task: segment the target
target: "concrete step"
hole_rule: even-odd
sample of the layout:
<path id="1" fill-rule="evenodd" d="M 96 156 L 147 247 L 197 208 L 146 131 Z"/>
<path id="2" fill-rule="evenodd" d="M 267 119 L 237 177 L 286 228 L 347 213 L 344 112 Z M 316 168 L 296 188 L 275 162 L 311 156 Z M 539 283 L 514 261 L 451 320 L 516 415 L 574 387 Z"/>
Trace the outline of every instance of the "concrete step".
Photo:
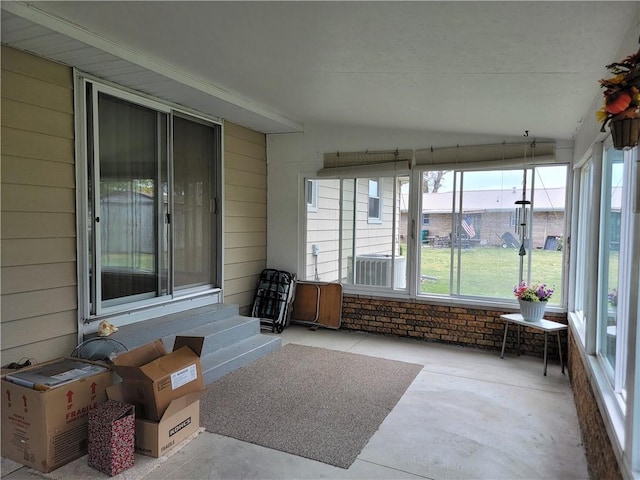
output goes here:
<path id="1" fill-rule="evenodd" d="M 209 384 L 234 370 L 279 348 L 282 344 L 280 336 L 261 333 L 260 319 L 251 317 L 241 316 L 237 305 L 218 304 L 196 308 L 120 327 L 120 329 L 110 337 L 121 342 L 130 350 L 155 340 L 161 338 L 168 351 L 172 351 L 176 335 L 205 337 L 201 359 L 205 384 Z"/>
<path id="2" fill-rule="evenodd" d="M 237 305 L 216 304 L 196 308 L 159 317 L 119 327 L 118 331 L 111 335 L 113 339 L 122 342 L 129 350 L 158 339 L 173 336 L 211 323 L 238 315 L 239 310 Z"/>
<path id="3" fill-rule="evenodd" d="M 281 347 L 282 341 L 279 336 L 258 334 L 247 338 L 201 357 L 204 382 L 207 386 L 225 375 Z"/>
<path id="4" fill-rule="evenodd" d="M 260 319 L 236 315 L 228 318 L 217 320 L 195 328 L 178 332 L 182 336 L 190 336 L 205 337 L 201 357 L 219 349 L 260 333 Z M 172 351 L 175 340 L 176 334 L 163 337 L 163 341 L 167 350 Z"/>

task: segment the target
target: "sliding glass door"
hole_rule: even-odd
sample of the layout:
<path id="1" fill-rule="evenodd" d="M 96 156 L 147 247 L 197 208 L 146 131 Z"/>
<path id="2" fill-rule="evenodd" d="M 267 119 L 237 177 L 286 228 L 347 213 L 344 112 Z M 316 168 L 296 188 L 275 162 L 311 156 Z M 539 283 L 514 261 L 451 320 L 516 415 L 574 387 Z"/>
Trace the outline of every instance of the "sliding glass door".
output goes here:
<path id="1" fill-rule="evenodd" d="M 212 215 L 215 207 L 211 181 L 216 141 L 215 131 L 206 125 L 180 117 L 174 117 L 173 126 L 174 176 L 174 270 L 175 274 L 174 285 L 176 290 L 202 286 L 209 283 L 214 271 L 212 241 L 215 237 Z"/>
<path id="2" fill-rule="evenodd" d="M 134 304 L 152 303 L 158 298 L 218 287 L 216 263 L 219 252 L 217 239 L 216 202 L 219 180 L 221 137 L 220 126 L 175 112 L 165 106 L 100 85 L 87 82 L 87 102 L 88 214 L 88 270 L 90 316 L 128 309 Z"/>

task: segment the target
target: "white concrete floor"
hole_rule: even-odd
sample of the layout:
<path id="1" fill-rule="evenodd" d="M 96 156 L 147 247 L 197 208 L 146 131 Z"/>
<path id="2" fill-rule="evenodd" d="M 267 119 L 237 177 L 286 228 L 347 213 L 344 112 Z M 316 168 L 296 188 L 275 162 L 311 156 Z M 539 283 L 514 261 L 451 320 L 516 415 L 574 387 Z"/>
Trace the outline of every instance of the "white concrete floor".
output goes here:
<path id="1" fill-rule="evenodd" d="M 299 325 L 292 325 L 282 333 L 283 343 L 296 343 L 421 364 L 424 368 L 348 470 L 343 469 L 215 434 L 204 432 L 146 476 L 143 480 L 252 479 L 527 479 L 588 479 L 587 467 L 568 376 L 561 373 L 560 364 L 551 363 L 544 377 L 542 359 L 506 353 L 503 361 L 498 353 L 362 333 L 321 329 L 314 331 Z M 25 477 L 9 475 L 8 479 Z"/>
<path id="2" fill-rule="evenodd" d="M 343 469 L 210 433 L 204 433 L 147 476 L 145 480 L 177 479 L 418 479 L 588 479 L 587 467 L 568 376 L 561 373 L 559 364 L 549 364 L 547 377 L 542 375 L 543 365 L 541 359 L 516 355 L 509 351 L 501 361 L 499 353 L 354 332 L 319 329 L 314 332 L 303 326 L 292 325 L 282 333 L 283 343 L 296 343 L 422 364 L 424 368 L 348 470 Z"/>

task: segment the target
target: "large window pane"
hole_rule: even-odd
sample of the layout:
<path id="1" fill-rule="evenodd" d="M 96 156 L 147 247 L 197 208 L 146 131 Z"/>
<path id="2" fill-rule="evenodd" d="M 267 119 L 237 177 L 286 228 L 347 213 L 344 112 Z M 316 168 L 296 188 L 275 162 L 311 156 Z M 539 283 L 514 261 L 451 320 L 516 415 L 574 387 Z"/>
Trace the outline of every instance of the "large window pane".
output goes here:
<path id="1" fill-rule="evenodd" d="M 421 219 L 428 218 L 428 225 L 422 220 L 419 235 L 420 240 L 419 283 L 419 293 L 441 294 L 448 295 L 451 289 L 451 269 L 452 255 L 451 248 L 454 217 L 452 213 L 453 203 L 454 171 L 429 171 L 423 173 L 420 186 L 421 196 Z"/>
<path id="2" fill-rule="evenodd" d="M 624 187 L 623 152 L 612 148 L 607 149 L 603 166 L 603 187 L 602 191 L 600 260 L 598 316 L 599 335 L 598 350 L 603 360 L 614 372 L 616 367 L 616 343 L 618 323 L 617 313 L 618 303 L 618 285 L 620 269 L 619 263 L 622 204 L 622 191 Z"/>
<path id="3" fill-rule="evenodd" d="M 308 199 L 315 194 L 316 199 L 314 208 L 307 208 L 307 248 L 305 254 L 306 261 L 305 278 L 307 280 L 332 282 L 341 280 L 347 274 L 341 275 L 339 268 L 340 246 L 340 180 L 324 179 L 322 180 L 307 180 L 306 185 Z"/>
<path id="4" fill-rule="evenodd" d="M 511 214 L 518 210 L 515 202 L 522 199 L 523 179 L 524 172 L 521 170 L 459 172 L 459 188 L 462 192 L 462 201 L 456 217 L 454 246 L 456 255 L 459 259 L 459 285 L 454 286 L 454 291 L 460 295 L 505 298 L 512 298 L 513 287 L 519 280 L 520 250 L 520 224 L 511 227 Z M 526 197 L 530 199 L 530 192 L 526 191 Z"/>
<path id="5" fill-rule="evenodd" d="M 589 211 L 590 199 L 593 190 L 592 171 L 592 165 L 589 163 L 581 169 L 579 179 L 579 185 L 575 187 L 579 189 L 579 200 L 576 213 L 578 217 L 577 228 L 577 237 L 574 241 L 576 252 L 575 256 L 578 261 L 576 262 L 575 299 L 575 310 L 582 318 L 584 322 L 588 321 L 585 314 L 585 303 L 588 296 L 588 287 L 587 268 L 588 262 L 582 261 L 582 259 L 588 258 L 589 253 L 588 248 L 588 234 L 591 222 L 591 216 Z"/>
<path id="6" fill-rule="evenodd" d="M 213 267 L 212 234 L 212 171 L 215 155 L 215 133 L 212 127 L 179 117 L 174 117 L 174 226 L 174 284 L 176 290 L 211 284 Z"/>
<path id="7" fill-rule="evenodd" d="M 565 165 L 536 167 L 533 171 L 533 216 L 530 230 L 531 246 L 530 281 L 543 281 L 554 288 L 554 294 L 549 303 L 559 304 L 564 295 L 563 288 L 563 261 L 565 238 L 565 216 L 566 186 L 568 170 Z"/>
<path id="8" fill-rule="evenodd" d="M 158 165 L 160 157 L 159 142 L 165 133 L 155 111 L 100 93 L 98 97 L 99 179 L 99 205 L 95 219 L 100 229 L 101 299 L 104 301 L 144 294 L 156 295 L 159 287 L 158 227 L 157 213 L 160 203 Z"/>
<path id="9" fill-rule="evenodd" d="M 419 269 L 420 293 L 513 299 L 513 287 L 520 279 L 545 282 L 556 287 L 556 292 L 551 303 L 561 303 L 565 199 L 567 166 L 519 169 L 475 171 L 425 171 L 422 176 L 421 219 L 428 215 L 429 225 L 422 225 L 419 246 L 420 256 Z"/>
<path id="10" fill-rule="evenodd" d="M 405 289 L 407 268 L 406 245 L 406 222 L 401 222 L 402 211 L 406 216 L 406 209 L 401 208 L 403 185 L 408 185 L 409 178 L 384 177 L 373 179 L 317 180 L 318 196 L 318 207 L 316 211 L 307 211 L 306 270 L 305 276 L 306 280 L 339 281 L 350 284 L 384 288 Z M 380 220 L 372 223 L 372 198 Z"/>
<path id="11" fill-rule="evenodd" d="M 400 180 L 394 177 L 384 177 L 377 179 L 357 179 L 353 180 L 356 192 L 355 212 L 353 226 L 354 246 L 351 256 L 342 259 L 352 266 L 347 282 L 360 285 L 401 289 L 406 288 L 406 256 L 402 250 L 397 223 L 400 218 L 400 201 L 401 195 Z M 374 183 L 379 202 L 378 204 L 380 217 L 380 223 L 371 223 L 370 213 L 371 187 Z M 406 183 L 409 179 L 402 179 Z M 350 185 L 346 192 L 350 192 Z"/>
<path id="12" fill-rule="evenodd" d="M 410 212 L 411 192 L 410 177 L 390 177 L 331 180 L 317 180 L 319 194 L 318 211 L 307 211 L 306 252 L 306 280 L 335 281 L 359 286 L 407 289 L 406 276 L 412 261 L 407 255 L 413 249 L 411 229 L 415 228 L 417 251 L 417 294 L 487 298 L 514 302 L 513 289 L 520 279 L 545 282 L 556 288 L 551 304 L 562 303 L 565 208 L 567 165 L 548 166 L 493 170 L 424 171 L 420 178 L 418 212 Z M 379 199 L 380 223 L 371 222 L 372 198 Z M 337 247 L 340 251 L 336 259 L 334 252 Z M 524 197 L 526 206 L 520 205 Z"/>

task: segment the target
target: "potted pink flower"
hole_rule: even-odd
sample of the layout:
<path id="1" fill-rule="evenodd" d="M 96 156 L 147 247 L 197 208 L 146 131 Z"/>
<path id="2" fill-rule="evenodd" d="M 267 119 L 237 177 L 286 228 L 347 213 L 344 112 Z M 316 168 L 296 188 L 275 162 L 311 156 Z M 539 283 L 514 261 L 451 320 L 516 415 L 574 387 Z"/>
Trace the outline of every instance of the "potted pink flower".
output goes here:
<path id="1" fill-rule="evenodd" d="M 514 294 L 520 305 L 520 311 L 524 320 L 533 322 L 541 320 L 544 314 L 548 301 L 553 294 L 554 290 L 545 283 L 528 283 L 523 281 L 514 287 Z"/>

